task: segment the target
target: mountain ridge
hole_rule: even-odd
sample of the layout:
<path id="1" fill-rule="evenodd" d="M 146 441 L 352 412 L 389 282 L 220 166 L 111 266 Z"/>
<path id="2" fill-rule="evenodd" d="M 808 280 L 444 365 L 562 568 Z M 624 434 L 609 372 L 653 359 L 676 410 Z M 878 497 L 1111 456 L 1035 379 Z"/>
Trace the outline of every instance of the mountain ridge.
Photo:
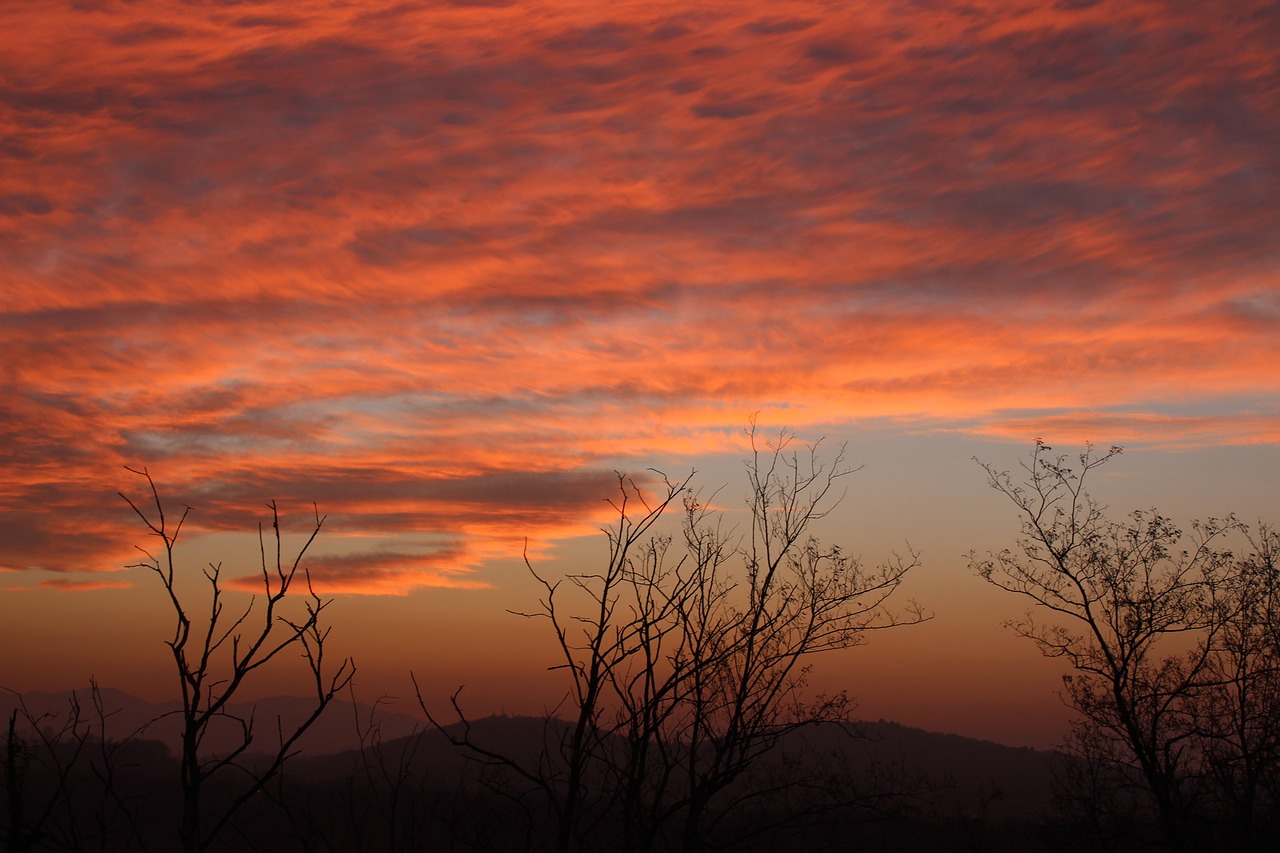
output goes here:
<path id="1" fill-rule="evenodd" d="M 1012 746 L 958 734 L 934 732 L 883 719 L 809 727 L 790 734 L 779 746 L 778 756 L 802 755 L 866 774 L 888 775 L 930 790 L 957 809 L 1010 817 L 1034 814 L 1051 800 L 1052 763 L 1057 753 L 1024 746 Z M 373 704 L 347 699 L 336 702 L 301 739 L 293 763 L 316 777 L 339 776 L 357 767 L 364 749 L 380 753 L 383 760 L 424 762 L 443 780 L 459 781 L 472 771 L 465 754 L 419 716 L 390 708 L 381 700 Z M 29 715 L 53 725 L 66 719 L 73 697 L 79 701 L 82 718 L 92 724 L 95 737 L 103 721 L 107 738 L 158 741 L 176 755 L 182 725 L 178 703 L 152 703 L 112 687 L 98 689 L 106 720 L 99 721 L 88 691 L 32 692 L 22 695 L 6 690 L 0 693 L 0 709 L 6 720 L 22 700 Z M 488 715 L 468 722 L 476 743 L 520 761 L 531 762 L 539 749 L 554 743 L 555 720 L 523 715 Z M 275 719 L 286 728 L 304 718 L 312 703 L 304 697 L 283 695 L 232 705 L 228 712 L 246 719 L 252 712 L 260 748 L 249 752 L 265 752 L 275 745 Z M 224 725 L 212 726 L 205 747 L 212 753 L 234 747 L 240 727 L 226 720 Z M 448 734 L 461 735 L 460 722 L 445 727 Z"/>

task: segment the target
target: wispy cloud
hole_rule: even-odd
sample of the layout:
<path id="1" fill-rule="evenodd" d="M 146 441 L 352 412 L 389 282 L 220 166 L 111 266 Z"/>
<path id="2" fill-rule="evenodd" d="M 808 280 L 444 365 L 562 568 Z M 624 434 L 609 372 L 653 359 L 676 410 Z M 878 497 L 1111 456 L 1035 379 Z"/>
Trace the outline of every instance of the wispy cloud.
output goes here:
<path id="1" fill-rule="evenodd" d="M 109 589 L 127 589 L 133 586 L 131 582 L 98 578 L 81 579 L 61 578 L 54 578 L 41 581 L 38 587 L 70 592 L 77 591 L 93 591 Z"/>
<path id="2" fill-rule="evenodd" d="M 1160 448 L 1182 448 L 1223 445 L 1280 444 L 1280 410 L 1273 406 L 1265 409 L 1212 414 L 1174 415 L 1159 413 L 1080 411 L 991 418 L 982 425 L 981 431 L 989 435 L 1027 441 L 1033 437 L 1054 436 L 1053 440 L 1078 444 L 1089 442 L 1101 435 L 1118 444 Z"/>
<path id="3" fill-rule="evenodd" d="M 158 3 L 14 4 L 0 12 L 0 252 L 0 451 L 4 459 L 0 567 L 89 572 L 127 558 L 133 531 L 113 491 L 129 484 L 121 466 L 146 464 L 214 530 L 243 523 L 243 508 L 270 498 L 330 513 L 335 527 L 367 537 L 421 536 L 414 548 L 357 549 L 316 569 L 336 589 L 378 592 L 472 583 L 477 561 L 591 526 L 618 468 L 652 456 L 728 449 L 748 413 L 785 410 L 789 425 L 916 417 L 931 428 L 1016 436 L 1038 424 L 1179 443 L 1277 442 L 1272 401 L 1280 387 L 1277 227 L 1280 214 L 1280 78 L 1274 4 L 1067 3 L 861 4 L 836 12 L 824 3 L 750 4 L 282 4 L 263 1 L 223 8 Z M 1240 407 L 1202 417 L 1197 402 L 1227 395 Z"/>

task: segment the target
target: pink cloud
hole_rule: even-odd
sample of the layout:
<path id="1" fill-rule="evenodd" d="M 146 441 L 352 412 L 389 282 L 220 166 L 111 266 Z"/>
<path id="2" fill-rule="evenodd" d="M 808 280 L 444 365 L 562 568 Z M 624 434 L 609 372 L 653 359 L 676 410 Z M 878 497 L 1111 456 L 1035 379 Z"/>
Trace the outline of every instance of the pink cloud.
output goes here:
<path id="1" fill-rule="evenodd" d="M 1025 6 L 990 2 L 904 13 L 892 4 L 864 4 L 846 15 L 821 4 L 657 4 L 620 8 L 489 3 L 298 8 L 263 2 L 232 10 L 158 4 L 17 6 L 0 11 L 7 49 L 0 52 L 0 246 L 0 444 L 6 457 L 0 567 L 95 571 L 127 559 L 137 531 L 115 498 L 124 465 L 144 464 L 198 507 L 201 526 L 236 530 L 267 499 L 310 506 L 371 537 L 426 536 L 420 552 L 396 548 L 329 566 L 333 588 L 397 589 L 462 582 L 481 559 L 584 527 L 616 468 L 733 449 L 737 429 L 752 411 L 778 412 L 793 427 L 887 418 L 922 428 L 1016 437 L 1036 423 L 1105 428 L 1160 443 L 1276 442 L 1275 421 L 1261 404 L 1279 392 L 1274 265 L 1280 179 L 1280 96 L 1270 83 L 1278 52 L 1262 17 L 1163 4 Z M 1208 417 L 1195 412 L 1228 397 L 1241 403 Z"/>
<path id="2" fill-rule="evenodd" d="M 42 588 L 53 589 L 61 591 L 75 592 L 93 591 L 109 589 L 128 589 L 133 588 L 133 584 L 129 582 L 96 578 L 92 579 L 52 578 L 39 582 L 38 586 Z"/>
<path id="3" fill-rule="evenodd" d="M 1041 435 L 1054 435 L 1054 440 L 1083 445 L 1099 436 L 1106 436 L 1108 441 L 1127 446 L 1137 445 L 1160 448 L 1183 448 L 1218 445 L 1273 444 L 1280 440 L 1280 411 L 1272 410 L 1223 415 L 1178 416 L 1149 413 L 1115 413 L 1082 411 L 1064 414 L 1017 418 L 994 419 L 978 429 L 983 434 L 1025 441 Z"/>

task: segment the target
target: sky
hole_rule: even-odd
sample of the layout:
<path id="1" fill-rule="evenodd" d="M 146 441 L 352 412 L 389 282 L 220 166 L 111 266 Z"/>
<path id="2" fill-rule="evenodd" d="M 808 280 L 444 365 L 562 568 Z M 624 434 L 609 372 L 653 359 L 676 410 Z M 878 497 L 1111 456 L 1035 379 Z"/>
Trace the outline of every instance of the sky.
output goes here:
<path id="1" fill-rule="evenodd" d="M 537 599 L 520 554 L 552 574 L 599 561 L 617 472 L 696 474 L 731 516 L 741 511 L 744 426 L 794 431 L 861 466 L 822 533 L 872 564 L 913 548 L 922 562 L 903 589 L 936 617 L 820 663 L 814 682 L 855 693 L 866 715 L 1015 743 L 1048 744 L 1063 728 L 1057 667 L 999 626 L 1021 609 L 975 578 L 963 555 L 1013 545 L 1017 520 L 972 459 L 1014 468 L 1039 437 L 1070 453 L 1090 442 L 1127 448 L 1096 483 L 1116 509 L 1157 505 L 1184 522 L 1214 514 L 1276 521 L 1280 439 L 1280 7 L 1268 0 L 1212 4 L 1179 0 L 760 2 L 168 2 L 12 0 L 0 9 L 0 685 L 26 690 L 85 684 L 89 676 L 157 700 L 169 690 L 164 602 L 154 576 L 128 567 L 151 542 L 117 491 L 145 499 L 145 466 L 172 511 L 191 506 L 181 548 L 186 573 L 219 559 L 233 588 L 253 588 L 257 525 L 274 499 L 294 532 L 321 511 L 327 522 L 308 563 L 317 589 L 333 599 L 334 651 L 356 656 L 362 692 L 404 695 L 410 669 L 436 693 L 466 681 L 474 709 L 531 712 L 556 701 L 544 628 L 507 614 Z"/>

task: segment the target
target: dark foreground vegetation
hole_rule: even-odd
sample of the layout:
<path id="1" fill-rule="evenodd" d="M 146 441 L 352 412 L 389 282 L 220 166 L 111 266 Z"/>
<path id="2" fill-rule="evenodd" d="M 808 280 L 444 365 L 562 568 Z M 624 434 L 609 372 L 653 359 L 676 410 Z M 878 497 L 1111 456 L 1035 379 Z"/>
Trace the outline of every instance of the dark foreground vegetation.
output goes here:
<path id="1" fill-rule="evenodd" d="M 879 723 L 862 723 L 848 727 L 817 727 L 790 736 L 711 809 L 702 850 L 1046 850 L 1051 834 L 1043 813 L 1049 798 L 1051 755 Z M 301 754 L 292 760 L 207 849 L 221 851 L 544 851 L 556 847 L 558 823 L 544 796 L 511 773 L 467 757 L 448 741 L 460 732 L 425 731 L 386 740 L 367 727 L 365 746 L 330 754 Z M 66 729 L 57 742 L 33 740 L 17 767 L 25 809 L 25 836 L 7 835 L 11 850 L 171 850 L 180 830 L 181 795 L 174 783 L 179 763 L 167 745 L 149 740 L 102 742 L 92 732 L 82 740 Z M 522 761 L 558 754 L 569 732 L 568 723 L 527 718 L 485 718 L 472 723 L 471 737 Z M 593 778 L 574 849 L 623 850 L 624 806 L 606 796 L 609 780 Z M 231 804 L 236 787 L 207 793 L 204 806 L 214 811 Z M 652 838 L 647 850 L 681 849 L 681 839 Z M 65 711 L 45 716 L 46 730 L 65 720 Z M 377 716 L 360 706 L 356 716 L 376 724 Z M 250 773 L 269 757 L 244 762 Z M 332 711 L 351 720 L 351 705 Z"/>
<path id="2" fill-rule="evenodd" d="M 141 564 L 159 577 L 176 626 L 169 640 L 179 697 L 170 711 L 122 733 L 113 721 L 121 710 L 97 687 L 46 708 L 15 696 L 6 715 L 0 836 L 9 851 L 1267 851 L 1280 839 L 1280 535 L 1265 526 L 1252 530 L 1231 517 L 1194 524 L 1188 534 L 1152 510 L 1115 520 L 1087 495 L 1088 475 L 1120 451 L 1068 459 L 1037 443 L 1021 478 L 984 465 L 1024 521 L 1015 549 L 969 558 L 979 575 L 1032 607 L 1012 628 L 1046 654 L 1064 660 L 1064 698 L 1078 713 L 1061 751 L 1050 755 L 855 721 L 846 695 L 815 695 L 807 687 L 813 657 L 860 644 L 873 632 L 896 629 L 930 617 L 912 602 L 898 602 L 899 585 L 916 564 L 895 556 L 873 567 L 815 536 L 849 469 L 784 435 L 765 443 L 749 432 L 747 521 L 733 528 L 689 482 L 661 480 L 656 491 L 620 477 L 606 557 L 597 568 L 556 578 L 526 565 L 542 595 L 523 616 L 545 624 L 560 650 L 551 667 L 565 677 L 565 699 L 548 718 L 468 718 L 460 690 L 451 695 L 418 690 L 417 701 L 428 723 L 407 735 L 393 731 L 391 717 L 337 700 L 355 713 L 351 749 L 316 749 L 309 739 L 337 712 L 334 701 L 353 685 L 354 662 L 326 656 L 328 603 L 312 591 L 303 560 L 324 520 L 317 513 L 310 538 L 292 559 L 284 555 L 273 505 L 271 533 L 262 533 L 261 594 L 243 610 L 227 611 L 216 564 L 203 571 L 203 596 L 193 595 L 174 559 L 185 515 L 169 516 L 148 474 L 149 502 L 126 500 L 159 545 Z M 316 685 L 288 711 L 254 710 L 236 694 L 265 667 L 299 653 Z"/>

